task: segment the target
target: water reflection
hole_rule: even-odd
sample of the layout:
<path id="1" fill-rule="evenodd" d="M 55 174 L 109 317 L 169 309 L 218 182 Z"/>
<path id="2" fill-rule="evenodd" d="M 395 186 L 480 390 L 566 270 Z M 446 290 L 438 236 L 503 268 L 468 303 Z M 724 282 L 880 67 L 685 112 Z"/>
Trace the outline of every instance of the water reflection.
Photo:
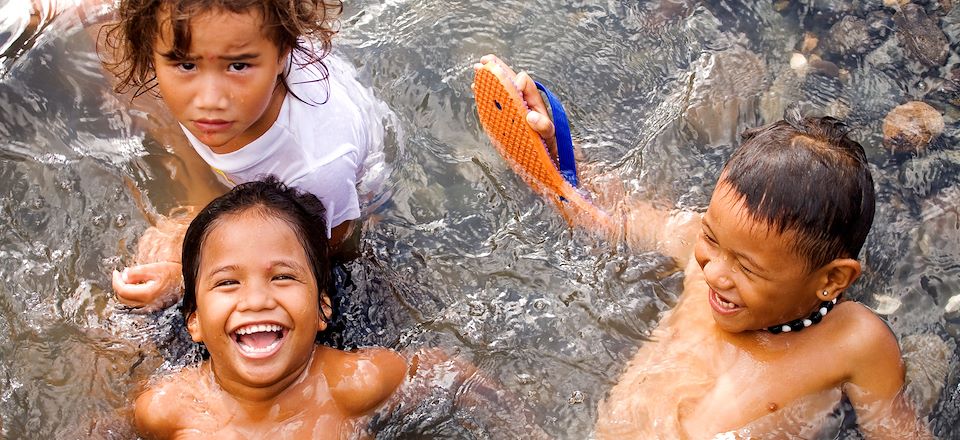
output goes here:
<path id="1" fill-rule="evenodd" d="M 501 162 L 479 129 L 469 88 L 472 62 L 490 51 L 531 72 L 564 97 L 587 165 L 627 183 L 627 192 L 693 208 L 704 207 L 719 169 L 740 129 L 777 117 L 789 102 L 800 101 L 812 114 L 843 113 L 852 121 L 876 171 L 879 207 L 865 257 L 867 272 L 852 295 L 885 313 L 897 336 L 933 335 L 946 343 L 946 362 L 956 366 L 960 313 L 960 237 L 958 231 L 957 60 L 960 8 L 945 9 L 946 2 L 918 2 L 949 39 L 944 64 L 930 67 L 923 60 L 937 58 L 901 44 L 912 33 L 932 32 L 917 12 L 898 25 L 892 9 L 840 1 L 664 1 L 348 2 L 339 49 L 397 114 L 404 137 L 391 136 L 386 146 L 393 170 L 386 188 L 390 200 L 368 218 L 361 257 L 352 264 L 352 287 L 341 308 L 346 328 L 333 342 L 343 345 L 387 344 L 401 349 L 426 345 L 442 347 L 477 365 L 528 404 L 544 431 L 559 438 L 588 438 L 598 404 L 659 315 L 673 304 L 683 278 L 657 253 L 633 254 L 578 231 L 569 231 L 550 206 L 529 193 Z M 167 169 L 174 158 L 163 141 L 144 136 L 144 127 L 168 123 L 159 112 L 145 112 L 110 93 L 89 39 L 81 33 L 70 3 L 9 0 L 0 7 L 0 240 L 0 431 L 7 438 L 132 438 L 126 410 L 137 387 L 156 370 L 181 366 L 197 356 L 182 334 L 176 312 L 143 317 L 118 311 L 109 291 L 109 271 L 122 260 L 146 225 L 128 186 L 139 188 L 160 212 L 176 204 L 181 184 Z M 921 153 L 890 154 L 882 140 L 882 120 L 892 108 L 911 100 L 924 100 L 945 117 L 944 133 Z M 944 439 L 957 429 L 959 375 L 935 359 L 915 363 L 938 372 L 919 392 L 932 412 L 934 430 Z M 473 421 L 496 420 L 494 408 L 452 408 L 441 421 L 448 436 L 470 435 Z M 424 426 L 400 421 L 383 436 L 415 435 Z M 822 438 L 857 438 L 849 418 Z M 804 57 L 804 70 L 790 66 L 795 53 Z M 423 418 L 439 413 L 436 406 L 417 410 Z M 863 32 L 862 44 L 841 38 Z M 808 49 L 810 34 L 820 41 Z"/>

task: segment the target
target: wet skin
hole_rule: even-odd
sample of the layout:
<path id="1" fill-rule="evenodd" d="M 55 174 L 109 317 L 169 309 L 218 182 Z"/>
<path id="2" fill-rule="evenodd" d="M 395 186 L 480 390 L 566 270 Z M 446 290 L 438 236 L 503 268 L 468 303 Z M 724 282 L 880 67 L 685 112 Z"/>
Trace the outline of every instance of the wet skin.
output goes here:
<path id="1" fill-rule="evenodd" d="M 838 259 L 811 271 L 791 248 L 792 234 L 780 234 L 746 216 L 741 197 L 721 180 L 708 209 L 694 247 L 694 256 L 685 269 L 684 291 L 678 304 L 661 322 L 651 336 L 652 341 L 643 344 L 599 410 L 597 438 L 710 438 L 717 433 L 733 431 L 769 438 L 792 438 L 816 433 L 829 412 L 837 405 L 843 391 L 855 406 L 862 431 L 881 438 L 916 438 L 924 432 L 898 394 L 903 384 L 904 371 L 896 339 L 884 323 L 865 307 L 855 302 L 841 302 L 819 323 L 798 332 L 773 335 L 763 328 L 809 315 L 821 301 L 835 298 L 860 275 L 859 264 L 850 259 Z"/>
<path id="2" fill-rule="evenodd" d="M 190 51 L 182 56 L 173 53 L 173 31 L 165 14 L 160 14 L 160 32 L 155 45 L 153 60 L 159 91 L 164 103 L 176 120 L 216 154 L 234 153 L 258 138 L 270 128 L 278 117 L 286 92 L 280 80 L 288 55 L 263 33 L 263 19 L 252 9 L 246 12 L 207 11 L 190 19 Z M 139 254 L 148 255 L 174 254 L 164 259 L 138 258 L 134 267 L 114 274 L 112 281 L 113 288 L 122 303 L 148 312 L 169 306 L 179 299 L 178 257 L 182 236 L 168 234 L 167 240 L 141 240 Z M 350 220 L 336 225 L 331 229 L 331 248 L 335 250 L 352 235 L 354 221 Z M 164 236 L 155 226 L 145 236 Z M 192 149 L 185 154 L 193 159 L 198 159 Z"/>
<path id="3" fill-rule="evenodd" d="M 137 397 L 135 420 L 139 433 L 149 438 L 306 438 L 348 438 L 356 432 L 356 422 L 390 396 L 405 376 L 406 362 L 392 350 L 373 348 L 352 353 L 314 345 L 315 334 L 326 328 L 318 290 L 303 247 L 290 225 L 256 209 L 222 217 L 206 236 L 202 248 L 197 283 L 197 310 L 187 319 L 188 330 L 195 342 L 203 342 L 210 353 L 210 360 L 167 377 Z"/>
<path id="4" fill-rule="evenodd" d="M 153 60 L 161 96 L 175 118 L 195 136 L 215 153 L 222 154 L 236 151 L 265 133 L 277 118 L 286 92 L 279 81 L 287 57 L 263 32 L 262 20 L 257 12 L 236 13 L 212 11 L 198 15 L 190 21 L 191 43 L 185 58 L 172 53 L 173 40 L 171 26 L 163 26 L 156 42 Z"/>

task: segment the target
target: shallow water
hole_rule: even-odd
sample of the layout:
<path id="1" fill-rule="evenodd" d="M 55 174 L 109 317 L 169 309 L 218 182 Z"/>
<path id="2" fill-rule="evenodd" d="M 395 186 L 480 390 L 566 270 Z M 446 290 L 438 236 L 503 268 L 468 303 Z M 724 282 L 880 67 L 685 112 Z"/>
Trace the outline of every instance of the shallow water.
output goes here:
<path id="1" fill-rule="evenodd" d="M 878 215 L 863 258 L 867 270 L 850 295 L 883 313 L 904 345 L 933 347 L 906 355 L 929 378 L 914 385 L 930 412 L 934 432 L 949 439 L 960 426 L 960 378 L 956 345 L 960 332 L 960 152 L 956 151 L 958 7 L 946 14 L 936 1 L 921 2 L 947 33 L 951 50 L 943 68 L 917 62 L 891 28 L 864 54 L 824 54 L 841 72 L 798 75 L 788 65 L 806 30 L 823 38 L 843 15 L 865 16 L 872 2 L 600 1 L 449 2 L 391 0 L 348 3 L 338 48 L 400 118 L 385 147 L 392 172 L 385 191 L 391 198 L 368 218 L 360 256 L 351 266 L 353 284 L 341 310 L 347 328 L 335 341 L 346 346 L 380 344 L 411 350 L 424 345 L 439 346 L 476 364 L 528 407 L 535 424 L 557 438 L 589 438 L 599 402 L 660 314 L 671 307 L 683 279 L 663 256 L 613 247 L 581 231 L 569 231 L 551 206 L 531 194 L 498 157 L 478 126 L 470 90 L 471 64 L 483 54 L 496 52 L 513 65 L 529 71 L 564 98 L 586 166 L 626 182 L 630 193 L 690 208 L 702 208 L 739 130 L 779 117 L 786 102 L 801 101 L 807 113 L 847 115 L 874 168 L 878 191 Z M 173 159 L 163 146 L 144 138 L 141 127 L 165 122 L 129 108 L 110 94 L 91 45 L 64 4 L 49 4 L 33 22 L 23 16 L 22 0 L 8 0 L 0 6 L 0 329 L 0 433 L 7 438 L 133 438 L 126 411 L 137 386 L 158 368 L 174 368 L 195 358 L 174 312 L 141 317 L 117 309 L 109 285 L 109 271 L 126 259 L 138 234 L 146 228 L 127 183 L 137 186 L 160 212 L 172 207 L 182 190 L 163 164 Z M 381 437 L 426 436 L 462 438 L 498 436 L 499 407 L 458 407 L 444 395 L 404 419 L 388 421 Z M 892 155 L 881 144 L 881 121 L 890 108 L 910 100 L 925 100 L 945 115 L 946 133 L 922 154 Z M 859 438 L 842 408 L 824 438 Z M 944 350 L 945 363 L 926 355 Z"/>

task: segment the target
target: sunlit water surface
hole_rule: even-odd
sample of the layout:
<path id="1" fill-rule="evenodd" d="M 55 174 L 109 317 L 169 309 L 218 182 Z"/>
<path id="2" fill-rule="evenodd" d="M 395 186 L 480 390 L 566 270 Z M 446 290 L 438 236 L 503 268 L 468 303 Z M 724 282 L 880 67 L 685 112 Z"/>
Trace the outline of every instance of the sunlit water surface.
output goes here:
<path id="1" fill-rule="evenodd" d="M 900 339 L 927 348 L 907 353 L 913 367 L 929 378 L 915 385 L 938 437 L 951 438 L 960 426 L 956 340 L 960 328 L 960 251 L 956 87 L 949 66 L 955 66 L 960 8 L 937 15 L 953 47 L 945 67 L 928 68 L 908 58 L 890 31 L 865 55 L 834 57 L 841 75 L 796 75 L 788 65 L 806 30 L 821 35 L 843 14 L 866 14 L 845 2 L 792 2 L 780 12 L 769 2 L 710 1 L 536 1 L 459 2 L 389 0 L 348 2 L 337 49 L 396 114 L 385 149 L 392 173 L 382 193 L 390 198 L 368 216 L 360 257 L 350 265 L 353 283 L 340 307 L 345 329 L 333 338 L 339 346 L 384 345 L 407 351 L 434 345 L 473 363 L 526 406 L 534 423 L 556 438 L 589 438 L 599 402 L 660 315 L 673 305 L 683 282 L 669 260 L 656 253 L 636 253 L 567 227 L 551 205 L 535 197 L 500 160 L 479 128 L 470 89 L 472 63 L 485 53 L 497 53 L 513 65 L 528 70 L 565 99 L 575 136 L 594 175 L 615 176 L 633 194 L 701 210 L 740 130 L 778 118 L 787 102 L 800 101 L 807 113 L 846 115 L 873 164 L 879 195 L 878 215 L 864 255 L 866 273 L 849 295 L 882 313 Z M 142 127 L 163 121 L 129 107 L 110 93 L 92 46 L 67 4 L 47 3 L 31 16 L 27 1 L 0 1 L 0 431 L 0 438 L 131 438 L 129 406 L 143 380 L 197 360 L 175 310 L 142 317 L 119 309 L 110 292 L 109 272 L 127 261 L 138 236 L 147 226 L 128 185 L 136 186 L 160 212 L 173 207 L 183 189 L 165 165 L 174 159 L 166 147 L 144 136 Z M 388 419 L 379 437 L 426 436 L 456 438 L 523 435 L 501 424 L 506 407 L 456 407 L 443 395 L 402 418 Z M 881 145 L 880 122 L 889 109 L 910 100 L 926 100 L 945 115 L 946 133 L 922 155 L 892 155 Z M 859 438 L 852 420 L 841 406 L 822 438 Z M 947 355 L 944 362 L 927 359 L 939 350 Z"/>

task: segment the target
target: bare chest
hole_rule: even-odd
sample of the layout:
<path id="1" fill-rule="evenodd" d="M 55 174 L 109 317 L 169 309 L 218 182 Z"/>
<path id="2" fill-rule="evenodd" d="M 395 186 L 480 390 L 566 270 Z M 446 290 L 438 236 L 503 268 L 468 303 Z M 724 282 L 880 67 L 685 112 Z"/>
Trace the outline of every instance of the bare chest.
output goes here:
<path id="1" fill-rule="evenodd" d="M 789 429 L 790 420 L 813 420 L 832 409 L 839 400 L 839 378 L 829 358 L 824 356 L 820 347 L 801 337 L 789 344 L 772 343 L 763 340 L 738 344 L 705 330 L 675 327 L 658 329 L 652 342 L 645 343 L 632 360 L 600 409 L 598 434 L 602 434 L 605 427 L 614 427 L 618 435 L 646 433 L 653 438 L 709 438 L 714 434 L 738 429 L 758 420 L 779 420 L 774 424 L 779 429 Z"/>
<path id="2" fill-rule="evenodd" d="M 227 399 L 222 401 L 194 399 L 193 416 L 183 422 L 175 438 L 180 439 L 220 439 L 229 440 L 270 438 L 279 440 L 314 439 L 319 438 L 340 439 L 355 438 L 357 433 L 355 419 L 346 417 L 329 396 L 303 395 L 301 399 L 286 399 L 269 407 L 247 408 Z"/>

